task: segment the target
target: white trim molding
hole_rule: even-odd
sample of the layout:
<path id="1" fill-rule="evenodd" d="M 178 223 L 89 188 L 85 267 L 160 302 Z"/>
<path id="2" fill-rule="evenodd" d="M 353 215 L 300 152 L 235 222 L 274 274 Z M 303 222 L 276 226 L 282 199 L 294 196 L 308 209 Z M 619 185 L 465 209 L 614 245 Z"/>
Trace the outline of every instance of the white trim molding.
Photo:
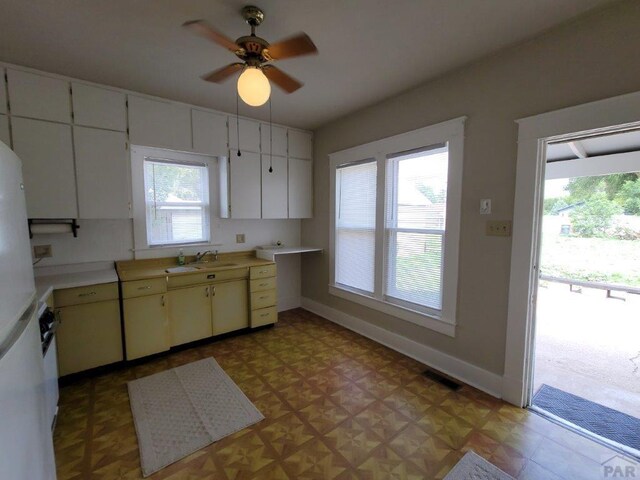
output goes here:
<path id="1" fill-rule="evenodd" d="M 538 263 L 540 243 L 540 227 L 543 197 L 542 193 L 546 164 L 546 145 L 551 142 L 574 140 L 590 136 L 607 134 L 640 127 L 640 92 L 636 92 L 518 120 L 518 152 L 516 176 L 511 264 L 503 393 L 504 400 L 519 406 L 527 406 L 531 401 L 532 365 Z"/>
<path id="2" fill-rule="evenodd" d="M 377 326 L 360 318 L 350 315 L 306 297 L 302 297 L 302 308 L 303 308 L 344 327 L 390 348 L 471 386 L 500 399 L 503 380 L 501 376 L 403 336 Z"/>

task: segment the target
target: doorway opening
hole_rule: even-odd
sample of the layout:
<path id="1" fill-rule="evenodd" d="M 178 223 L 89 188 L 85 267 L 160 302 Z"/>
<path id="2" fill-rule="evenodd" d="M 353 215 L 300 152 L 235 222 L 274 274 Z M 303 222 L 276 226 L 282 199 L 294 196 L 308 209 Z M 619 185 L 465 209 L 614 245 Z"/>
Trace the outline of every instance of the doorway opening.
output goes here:
<path id="1" fill-rule="evenodd" d="M 540 229 L 539 273 L 535 295 L 532 361 L 531 404 L 532 408 L 636 455 L 640 453 L 640 319 L 640 131 L 634 130 L 547 144 L 542 218 Z"/>

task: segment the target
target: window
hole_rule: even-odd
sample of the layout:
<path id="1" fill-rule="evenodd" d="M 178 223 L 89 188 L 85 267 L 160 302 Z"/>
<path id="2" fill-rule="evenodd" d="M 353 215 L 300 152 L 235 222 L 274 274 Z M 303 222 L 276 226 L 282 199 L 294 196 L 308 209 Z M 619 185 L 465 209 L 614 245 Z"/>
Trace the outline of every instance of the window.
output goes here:
<path id="1" fill-rule="evenodd" d="M 211 245 L 213 233 L 211 226 L 211 195 L 214 190 L 216 158 L 207 156 L 150 147 L 131 146 L 132 211 L 134 242 L 136 258 L 147 258 L 155 254 L 145 251 L 150 249 L 169 248 L 177 251 L 176 247 L 183 245 Z"/>
<path id="2" fill-rule="evenodd" d="M 442 309 L 442 290 L 443 254 L 446 220 L 448 147 L 444 145 L 438 145 L 421 151 L 401 155 L 388 159 L 386 224 L 385 229 L 385 297 L 394 303 L 437 311 Z"/>
<path id="3" fill-rule="evenodd" d="M 340 166 L 336 173 L 336 203 L 337 207 L 336 230 L 336 282 L 349 287 L 371 293 L 374 291 L 375 224 L 376 220 L 376 162 L 371 160 L 366 162 Z"/>
<path id="4" fill-rule="evenodd" d="M 209 199 L 208 186 L 208 172 L 206 164 L 180 163 L 171 160 L 157 159 L 148 156 L 144 161 L 144 177 L 147 240 L 148 246 L 205 242 L 209 241 L 208 210 Z"/>
<path id="5" fill-rule="evenodd" d="M 455 332 L 455 323 L 462 168 L 464 117 L 331 154 L 332 173 L 331 276 L 330 293 L 452 336 Z"/>

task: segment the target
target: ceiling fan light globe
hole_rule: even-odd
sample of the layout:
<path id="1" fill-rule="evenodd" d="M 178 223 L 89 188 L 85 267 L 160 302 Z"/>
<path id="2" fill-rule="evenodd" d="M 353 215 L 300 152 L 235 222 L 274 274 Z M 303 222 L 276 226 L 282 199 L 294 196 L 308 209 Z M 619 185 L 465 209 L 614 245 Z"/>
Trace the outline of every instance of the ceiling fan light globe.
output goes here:
<path id="1" fill-rule="evenodd" d="M 238 79 L 237 88 L 240 98 L 247 104 L 251 106 L 257 107 L 266 103 L 270 97 L 271 89 L 269 81 L 262 71 L 262 70 L 256 67 L 247 67 Z"/>

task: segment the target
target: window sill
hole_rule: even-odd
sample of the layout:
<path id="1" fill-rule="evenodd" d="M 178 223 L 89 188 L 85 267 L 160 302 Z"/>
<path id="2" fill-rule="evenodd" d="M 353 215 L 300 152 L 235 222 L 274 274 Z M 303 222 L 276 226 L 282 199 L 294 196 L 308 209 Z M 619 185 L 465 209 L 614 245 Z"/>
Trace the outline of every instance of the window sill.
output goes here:
<path id="1" fill-rule="evenodd" d="M 451 337 L 455 337 L 455 324 L 433 315 L 430 315 L 376 299 L 363 294 L 352 291 L 336 285 L 329 285 L 329 293 L 333 295 L 359 304 L 392 316 L 400 319 Z"/>

